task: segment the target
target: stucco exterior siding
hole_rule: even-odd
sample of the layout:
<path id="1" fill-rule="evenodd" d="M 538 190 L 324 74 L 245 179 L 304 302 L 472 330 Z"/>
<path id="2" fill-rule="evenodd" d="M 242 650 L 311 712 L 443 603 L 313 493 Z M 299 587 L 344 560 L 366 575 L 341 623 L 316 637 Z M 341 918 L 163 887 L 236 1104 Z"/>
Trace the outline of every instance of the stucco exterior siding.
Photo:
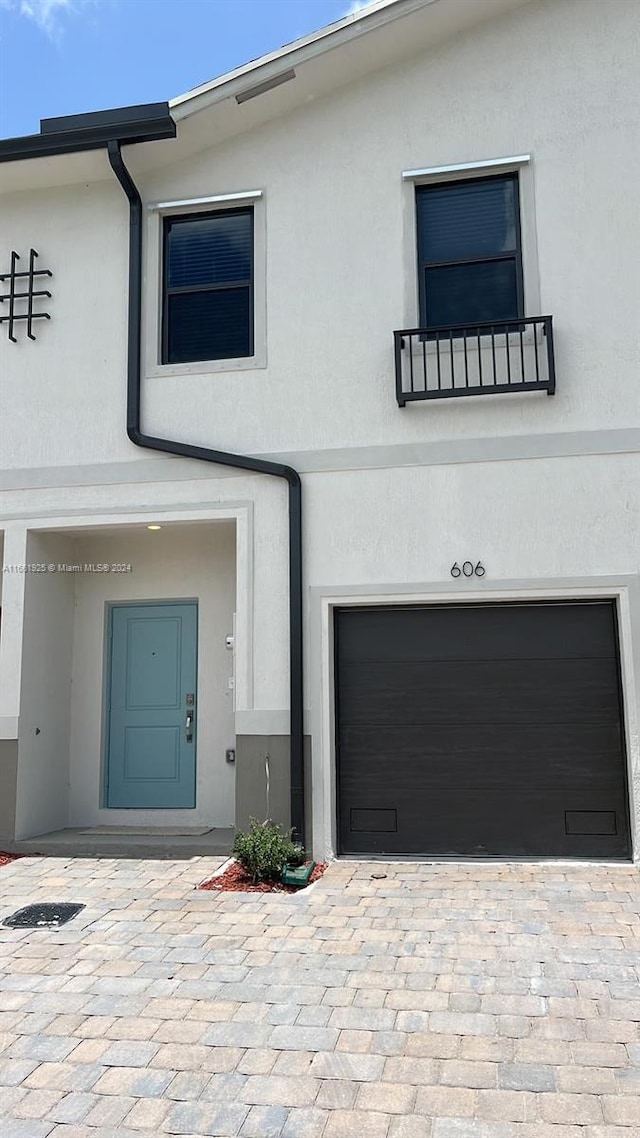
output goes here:
<path id="1" fill-rule="evenodd" d="M 316 858 L 336 853 L 333 605 L 603 596 L 616 599 L 635 858 L 640 857 L 640 760 L 638 734 L 640 655 L 640 218 L 637 207 L 640 8 L 627 0 L 477 1 L 475 8 L 447 0 L 423 18 L 452 22 L 405 45 L 402 20 L 371 37 L 366 69 L 357 44 L 318 57 L 290 83 L 239 109 L 233 96 L 178 118 L 178 139 L 122 149 L 143 198 L 142 427 L 148 434 L 292 464 L 302 475 L 308 827 Z M 0 837 L 28 837 L 40 828 L 132 822 L 130 812 L 106 810 L 102 796 L 105 606 L 120 601 L 198 598 L 201 617 L 198 801 L 189 824 L 227 827 L 266 811 L 288 821 L 289 644 L 287 487 L 282 480 L 138 450 L 126 436 L 128 212 L 104 153 L 72 157 L 47 189 L 48 158 L 34 163 L 33 187 L 2 195 L 1 262 L 34 246 L 52 275 L 51 319 L 38 325 L 36 342 L 10 343 L 0 325 L 0 526 L 5 532 L 0 655 L 0 788 L 6 787 Z M 553 317 L 557 388 L 553 398 L 539 392 L 438 400 L 397 407 L 392 331 L 418 326 L 415 180 L 402 172 L 507 157 L 519 175 L 525 315 Z M 182 201 L 256 190 L 256 298 L 265 339 L 253 361 L 162 366 L 160 360 L 162 202 Z M 9 568 L 64 548 L 70 561 L 131 562 L 137 569 L 116 579 L 39 580 Z M 485 566 L 482 579 L 453 579 L 450 567 L 468 560 Z M 264 755 L 272 756 L 272 797 L 265 801 Z M 296 101 L 296 84 L 314 81 L 318 92 Z M 155 815 L 136 811 L 137 824 L 155 824 Z M 236 746 L 236 768 L 225 762 L 225 749 Z M 45 675 L 60 662 L 55 686 Z M 145 532 L 157 520 L 164 532 Z"/>
<path id="2" fill-rule="evenodd" d="M 629 316 L 640 300 L 636 250 L 640 231 L 633 190 L 640 177 L 637 137 L 637 7 L 622 0 L 609 0 L 606 19 L 599 0 L 528 4 L 455 40 L 360 81 L 263 127 L 139 179 L 145 203 L 262 188 L 267 234 L 267 368 L 236 373 L 171 374 L 171 367 L 144 383 L 145 425 L 150 432 L 252 453 L 412 442 L 437 439 L 628 427 L 639 411 L 635 375 L 640 332 Z M 397 409 L 393 389 L 392 330 L 416 324 L 412 188 L 400 177 L 403 169 L 529 153 L 534 215 L 525 217 L 524 257 L 535 260 L 536 294 L 525 297 L 528 314 L 552 313 L 555 322 L 558 389 L 554 399 L 530 398 Z M 2 429 L 4 466 L 15 467 L 136 458 L 122 431 L 125 391 L 127 205 L 104 160 L 104 182 L 5 197 L 3 201 L 5 248 L 37 244 L 53 274 L 52 320 L 31 350 L 0 340 L 3 382 L 21 393 Z M 145 328 L 150 336 L 150 312 L 158 305 L 158 213 L 146 212 Z M 143 353 L 147 372 L 156 365 L 158 345 L 148 340 Z"/>

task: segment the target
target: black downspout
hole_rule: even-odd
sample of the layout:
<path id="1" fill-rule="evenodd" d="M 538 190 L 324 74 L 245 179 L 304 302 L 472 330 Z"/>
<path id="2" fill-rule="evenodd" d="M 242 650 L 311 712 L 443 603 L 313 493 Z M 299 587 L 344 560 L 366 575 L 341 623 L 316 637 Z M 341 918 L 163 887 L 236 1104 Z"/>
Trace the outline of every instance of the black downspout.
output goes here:
<path id="1" fill-rule="evenodd" d="M 114 140 L 107 143 L 109 162 L 130 204 L 129 258 L 127 404 L 127 434 L 132 443 L 143 448 L 286 479 L 289 489 L 289 611 L 290 633 L 290 774 L 291 822 L 297 839 L 304 844 L 304 743 L 303 698 L 302 523 L 301 481 L 299 474 L 290 466 L 143 434 L 141 430 L 141 364 L 142 252 L 142 203 L 140 195 L 123 160 L 119 141 Z"/>

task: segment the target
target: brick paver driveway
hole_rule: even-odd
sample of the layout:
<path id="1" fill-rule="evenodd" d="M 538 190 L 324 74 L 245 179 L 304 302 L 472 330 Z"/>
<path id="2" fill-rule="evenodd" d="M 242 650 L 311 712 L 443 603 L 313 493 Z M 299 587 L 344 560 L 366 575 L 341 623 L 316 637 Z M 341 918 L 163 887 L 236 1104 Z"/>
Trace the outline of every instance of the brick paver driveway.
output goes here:
<path id="1" fill-rule="evenodd" d="M 295 896 L 221 895 L 193 891 L 217 864 L 209 858 L 183 862 L 31 859 L 0 869 L 0 917 L 36 899 L 84 901 L 88 908 L 65 929 L 54 931 L 0 931 L 0 1134 L 5 1138 L 140 1138 L 144 1133 L 263 1138 L 627 1138 L 640 1134 L 640 878 L 632 866 L 607 867 L 339 862 L 308 893 Z"/>

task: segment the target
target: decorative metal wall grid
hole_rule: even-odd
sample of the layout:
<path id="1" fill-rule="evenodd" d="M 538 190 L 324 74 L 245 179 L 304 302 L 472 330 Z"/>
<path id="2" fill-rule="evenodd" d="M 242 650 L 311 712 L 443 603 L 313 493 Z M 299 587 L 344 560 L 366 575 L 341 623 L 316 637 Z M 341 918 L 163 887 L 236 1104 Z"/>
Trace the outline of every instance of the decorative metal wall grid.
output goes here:
<path id="1" fill-rule="evenodd" d="M 35 269 L 35 263 L 39 253 L 31 247 L 29 255 L 29 269 L 19 272 L 16 267 L 21 258 L 15 251 L 11 251 L 11 268 L 9 273 L 0 275 L 0 282 L 9 282 L 9 291 L 0 295 L 0 302 L 10 305 L 8 314 L 0 315 L 0 323 L 8 323 L 8 339 L 16 344 L 17 338 L 14 334 L 14 327 L 17 321 L 27 321 L 26 335 L 31 341 L 36 339 L 33 330 L 33 321 L 39 319 L 50 319 L 50 313 L 41 311 L 34 311 L 34 301 L 42 297 L 51 298 L 51 292 L 45 289 L 38 289 L 34 287 L 40 277 L 52 277 L 52 272 L 47 269 Z M 17 291 L 21 286 L 26 280 L 26 291 Z"/>

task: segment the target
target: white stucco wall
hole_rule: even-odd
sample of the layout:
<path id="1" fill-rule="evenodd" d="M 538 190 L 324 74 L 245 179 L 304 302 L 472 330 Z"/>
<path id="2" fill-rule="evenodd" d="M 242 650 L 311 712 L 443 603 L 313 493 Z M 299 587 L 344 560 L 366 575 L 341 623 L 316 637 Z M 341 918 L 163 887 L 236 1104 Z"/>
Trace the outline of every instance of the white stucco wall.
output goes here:
<path id="1" fill-rule="evenodd" d="M 638 42 L 640 14 L 637 4 L 617 0 L 549 0 L 524 6 L 448 42 L 380 72 L 208 151 L 205 111 L 200 128 L 203 153 L 139 178 L 145 202 L 262 188 L 267 232 L 267 369 L 186 375 L 166 368 L 145 385 L 145 421 L 149 430 L 228 449 L 255 452 L 322 448 L 628 426 L 638 413 L 636 362 L 640 348 L 640 327 L 631 316 L 640 301 L 640 225 L 634 191 L 640 179 Z M 526 296 L 528 314 L 552 313 L 555 321 L 558 380 L 557 397 L 450 401 L 398 410 L 393 391 L 392 330 L 416 324 L 411 189 L 401 179 L 402 170 L 531 153 L 532 196 L 526 219 L 525 258 L 536 260 L 540 286 Z M 53 273 L 50 323 L 37 329 L 39 342 L 12 345 L 0 336 L 1 400 L 11 390 L 11 411 L 0 427 L 5 467 L 108 461 L 137 454 L 123 436 L 128 205 L 103 156 L 105 182 L 10 196 L 3 203 L 2 259 L 12 247 L 26 251 L 32 243 Z M 157 303 L 157 214 L 147 214 L 146 329 Z M 158 144 L 166 162 L 171 142 Z M 145 358 L 158 358 L 153 345 Z"/>
<path id="2" fill-rule="evenodd" d="M 238 693 L 238 708 L 266 711 L 285 708 L 288 700 L 288 558 L 287 491 L 284 481 L 264 476 L 216 477 L 216 470 L 202 464 L 152 458 L 151 463 L 128 464 L 124 471 L 100 467 L 82 471 L 83 476 L 104 479 L 98 485 L 61 485 L 0 492 L 0 516 L 12 518 L 6 524 L 5 563 L 19 564 L 25 561 L 24 545 L 27 528 L 50 526 L 65 528 L 90 525 L 92 519 L 109 515 L 114 526 L 138 514 L 140 527 L 164 514 L 211 519 L 220 511 L 244 511 L 248 517 L 242 568 L 250 595 L 242 605 L 248 623 L 245 668 L 248 678 Z M 19 684 L 12 671 L 21 643 L 24 574 L 5 573 L 5 593 L 12 598 L 3 617 L 4 655 L 0 649 L 0 719 L 18 715 Z M 139 472 L 140 483 L 118 481 L 131 478 L 134 471 Z"/>
<path id="3" fill-rule="evenodd" d="M 640 565 L 640 456 L 599 456 L 361 471 L 347 480 L 337 474 L 310 476 L 305 481 L 308 516 L 309 609 L 307 619 L 309 724 L 312 737 L 314 849 L 319 857 L 335 853 L 335 745 L 332 610 L 334 604 L 444 603 L 536 599 L 614 598 L 617 604 L 623 705 L 623 724 L 635 857 L 640 857 Z M 481 561 L 486 573 L 483 578 L 451 578 L 452 565 Z"/>
<path id="4" fill-rule="evenodd" d="M 333 678 L 322 648 L 330 627 L 318 624 L 318 598 L 342 595 L 348 604 L 363 599 L 469 599 L 469 582 L 450 578 L 453 561 L 482 560 L 487 576 L 471 583 L 475 596 L 488 599 L 529 595 L 614 595 L 619 585 L 628 591 L 622 634 L 626 744 L 635 804 L 640 803 L 640 762 L 638 745 L 640 594 L 640 558 L 638 552 L 640 460 L 632 453 L 446 464 L 310 474 L 304 476 L 307 729 L 313 737 L 315 851 L 319 856 L 332 849 L 332 816 L 324 778 L 332 763 L 332 731 L 325 719 L 331 708 Z M 226 824 L 232 796 L 232 775 L 223 760 L 225 747 L 233 744 L 234 718 L 225 687 L 232 663 L 222 641 L 232 625 L 234 572 L 233 535 L 228 524 L 216 523 L 185 539 L 176 530 L 150 534 L 139 524 L 102 538 L 67 539 L 66 557 L 72 561 L 131 560 L 137 572 L 108 579 L 91 575 L 74 577 L 75 597 L 70 820 L 80 825 L 121 820 L 121 812 L 100 811 L 104 617 L 106 601 L 196 596 L 200 598 L 202 652 L 206 642 L 215 656 L 201 666 L 199 758 L 201 811 L 191 816 L 192 824 Z M 251 585 L 239 606 L 248 605 L 250 681 L 238 710 L 239 732 L 282 733 L 287 724 L 286 538 L 283 501 L 267 504 L 274 488 L 261 480 L 231 477 L 216 481 L 198 480 L 172 483 L 172 501 L 182 500 L 183 510 L 207 507 L 214 484 L 230 505 L 253 491 L 256 505 L 244 559 L 252 551 Z M 74 498 L 79 523 L 99 514 L 97 488 L 81 488 Z M 150 504 L 167 496 L 167 488 L 150 483 L 137 489 Z M 131 507 L 132 488 L 109 488 L 123 511 Z M 32 689 L 23 682 L 23 707 L 33 707 Z M 31 579 L 25 576 L 27 612 Z M 267 519 L 275 523 L 269 538 Z"/>
<path id="5" fill-rule="evenodd" d="M 8 342 L 4 324 L 0 342 L 0 399 L 4 408 L 12 408 L 0 427 L 2 468 L 112 461 L 133 450 L 121 429 L 125 412 L 124 363 L 126 355 L 126 323 L 123 315 L 126 305 L 127 237 L 119 200 L 109 180 L 100 185 L 80 185 L 58 190 L 41 190 L 29 196 L 17 195 L 2 199 L 3 226 L 0 241 L 0 261 L 8 266 L 11 248 L 17 250 L 28 265 L 29 248 L 34 246 L 40 255 L 38 267 L 50 269 L 54 275 L 47 285 L 54 296 L 47 303 L 51 321 L 35 321 L 36 342 L 27 341 L 23 325 L 17 326 L 17 344 Z"/>
<path id="6" fill-rule="evenodd" d="M 449 571 L 454 562 L 481 560 L 486 570 L 485 583 L 530 575 L 542 579 L 559 576 L 599 575 L 607 572 L 636 573 L 640 570 L 640 456 L 631 454 L 534 461 L 477 463 L 357 472 L 347 480 L 339 474 L 308 476 L 305 481 L 309 528 L 309 585 L 451 580 Z"/>
<path id="7" fill-rule="evenodd" d="M 44 572 L 24 573 L 24 614 L 16 811 L 16 838 L 63 828 L 68 822 L 69 745 L 74 591 L 72 581 L 63 574 Z M 65 557 L 67 542 L 55 535 L 30 533 L 27 542 L 27 564 L 38 565 L 57 562 Z"/>
<path id="8" fill-rule="evenodd" d="M 25 586 L 24 576 L 14 570 L 27 561 L 27 529 L 22 524 L 8 524 L 4 532 L 3 547 L 3 578 L 2 611 L 0 625 L 0 729 L 3 738 L 16 739 L 20 709 L 20 702 Z"/>

